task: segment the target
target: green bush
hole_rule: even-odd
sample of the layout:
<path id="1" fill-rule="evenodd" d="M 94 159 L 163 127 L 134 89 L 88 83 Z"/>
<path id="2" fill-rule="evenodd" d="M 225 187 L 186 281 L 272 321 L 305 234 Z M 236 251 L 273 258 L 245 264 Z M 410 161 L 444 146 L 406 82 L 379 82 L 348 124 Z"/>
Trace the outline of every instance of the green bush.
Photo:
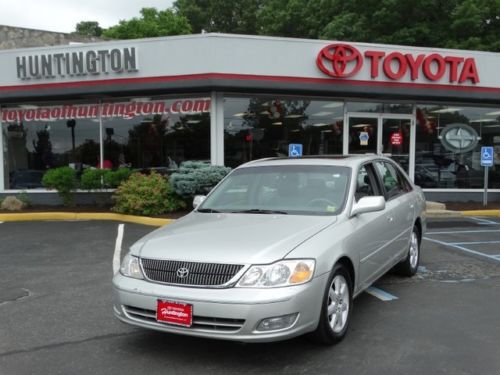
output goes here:
<path id="1" fill-rule="evenodd" d="M 206 194 L 223 178 L 230 172 L 231 168 L 222 166 L 215 166 L 207 164 L 208 163 L 188 161 L 181 164 L 178 172 L 171 174 L 170 181 L 175 192 L 181 196 L 186 197 L 191 197 L 197 194 Z"/>
<path id="2" fill-rule="evenodd" d="M 131 171 L 127 168 L 120 168 L 116 170 L 104 169 L 100 169 L 90 168 L 84 170 L 81 177 L 81 188 L 87 190 L 98 190 L 108 188 L 116 188 L 124 181 L 130 176 Z"/>
<path id="3" fill-rule="evenodd" d="M 116 170 L 107 170 L 104 174 L 104 185 L 108 188 L 116 188 L 124 181 L 128 179 L 131 174 L 131 170 L 129 168 L 125 168 L 121 167 L 123 168 L 119 168 Z"/>
<path id="4" fill-rule="evenodd" d="M 84 170 L 81 176 L 81 188 L 87 190 L 97 190 L 102 189 L 102 181 L 106 170 L 93 168 L 89 168 Z"/>
<path id="5" fill-rule="evenodd" d="M 42 179 L 42 184 L 47 188 L 52 189 L 56 189 L 60 197 L 62 198 L 64 205 L 69 206 L 74 206 L 74 192 L 78 187 L 78 181 L 76 177 L 76 172 L 73 168 L 67 167 L 62 167 L 48 170 L 44 175 Z"/>
<path id="6" fill-rule="evenodd" d="M 115 205 L 112 210 L 119 213 L 142 215 L 158 215 L 186 208 L 186 204 L 180 197 L 176 195 L 167 179 L 155 172 L 150 173 L 152 174 L 147 175 L 136 173 L 131 174 L 129 178 L 118 187 L 113 197 L 115 201 Z"/>

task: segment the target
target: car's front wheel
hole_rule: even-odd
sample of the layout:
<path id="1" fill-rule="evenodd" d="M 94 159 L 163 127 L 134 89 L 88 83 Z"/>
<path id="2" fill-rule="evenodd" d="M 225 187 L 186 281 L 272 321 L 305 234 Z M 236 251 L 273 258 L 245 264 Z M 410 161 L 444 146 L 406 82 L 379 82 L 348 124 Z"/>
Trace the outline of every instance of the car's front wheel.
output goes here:
<path id="1" fill-rule="evenodd" d="M 350 319 L 352 308 L 352 283 L 348 270 L 341 264 L 336 264 L 332 271 L 328 281 L 323 300 L 320 320 L 317 329 L 311 334 L 311 338 L 316 342 L 326 345 L 332 345 L 341 341 L 346 334 Z"/>
<path id="2" fill-rule="evenodd" d="M 411 277 L 417 273 L 418 267 L 420 259 L 420 233 L 418 227 L 414 226 L 410 239 L 409 249 L 406 258 L 402 262 L 397 265 L 395 269 L 397 273 L 403 276 Z"/>

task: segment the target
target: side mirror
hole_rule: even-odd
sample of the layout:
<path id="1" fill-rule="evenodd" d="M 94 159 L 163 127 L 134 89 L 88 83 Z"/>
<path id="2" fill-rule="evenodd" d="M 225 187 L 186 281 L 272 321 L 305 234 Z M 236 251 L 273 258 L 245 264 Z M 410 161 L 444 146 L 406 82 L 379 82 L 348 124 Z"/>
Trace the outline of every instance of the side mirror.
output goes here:
<path id="1" fill-rule="evenodd" d="M 351 212 L 351 217 L 355 216 L 359 214 L 380 211 L 385 209 L 385 200 L 383 196 L 366 196 L 368 197 L 363 197 L 357 202 L 353 206 Z"/>
<path id="2" fill-rule="evenodd" d="M 193 200 L 193 208 L 196 208 L 205 200 L 206 196 L 202 195 L 196 195 Z"/>

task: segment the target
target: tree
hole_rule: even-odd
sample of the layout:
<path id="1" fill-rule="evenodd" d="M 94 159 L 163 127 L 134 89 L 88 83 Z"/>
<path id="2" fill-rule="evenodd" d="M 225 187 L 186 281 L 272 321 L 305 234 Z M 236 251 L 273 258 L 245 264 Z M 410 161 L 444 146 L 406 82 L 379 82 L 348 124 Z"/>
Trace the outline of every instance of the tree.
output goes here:
<path id="1" fill-rule="evenodd" d="M 99 25 L 99 23 L 95 21 L 82 21 L 76 24 L 75 33 L 79 35 L 90 37 L 98 37 L 102 35 L 103 30 Z"/>
<path id="2" fill-rule="evenodd" d="M 187 34 L 191 33 L 191 27 L 187 19 L 170 8 L 159 12 L 156 8 L 142 8 L 140 12 L 142 17 L 137 18 L 135 17 L 130 20 L 121 20 L 118 25 L 111 27 L 103 32 L 103 36 L 115 39 L 130 39 L 152 37 Z"/>
<path id="3" fill-rule="evenodd" d="M 199 33 L 203 31 L 214 32 L 244 34 L 259 34 L 257 18 L 261 7 L 265 0 L 236 0 L 232 1 L 228 0 L 176 0 L 173 5 L 177 12 L 188 19 L 192 27 L 193 33 Z"/>

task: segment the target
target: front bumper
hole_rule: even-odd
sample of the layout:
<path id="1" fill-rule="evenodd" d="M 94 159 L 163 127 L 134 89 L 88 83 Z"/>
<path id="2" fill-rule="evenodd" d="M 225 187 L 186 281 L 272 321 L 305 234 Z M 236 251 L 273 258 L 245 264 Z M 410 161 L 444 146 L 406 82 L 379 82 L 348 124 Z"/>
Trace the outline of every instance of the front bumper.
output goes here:
<path id="1" fill-rule="evenodd" d="M 215 289 L 180 287 L 160 284 L 129 278 L 118 273 L 113 277 L 114 312 L 117 318 L 131 325 L 167 332 L 201 337 L 251 342 L 263 342 L 283 340 L 313 331 L 318 325 L 323 296 L 328 275 L 320 275 L 306 284 L 290 287 L 263 289 L 239 288 Z M 193 304 L 193 324 L 190 328 L 156 322 L 156 308 L 158 298 Z M 262 332 L 255 330 L 262 319 L 298 313 L 296 321 L 289 327 L 282 330 Z"/>

